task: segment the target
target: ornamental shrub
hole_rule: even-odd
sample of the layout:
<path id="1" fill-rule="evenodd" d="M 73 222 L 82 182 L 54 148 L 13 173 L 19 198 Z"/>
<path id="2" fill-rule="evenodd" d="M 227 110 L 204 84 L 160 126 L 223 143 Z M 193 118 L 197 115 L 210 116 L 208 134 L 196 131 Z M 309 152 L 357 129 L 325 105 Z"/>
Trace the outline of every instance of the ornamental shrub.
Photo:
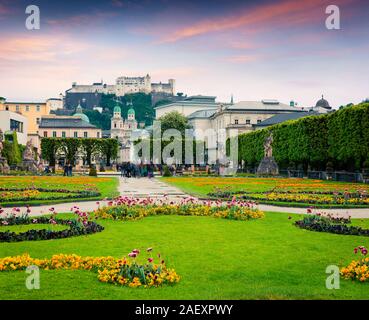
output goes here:
<path id="1" fill-rule="evenodd" d="M 91 166 L 89 170 L 89 176 L 92 176 L 97 177 L 97 171 L 95 166 Z"/>
<path id="2" fill-rule="evenodd" d="M 167 165 L 165 165 L 163 171 L 163 177 L 171 177 L 172 175 Z"/>

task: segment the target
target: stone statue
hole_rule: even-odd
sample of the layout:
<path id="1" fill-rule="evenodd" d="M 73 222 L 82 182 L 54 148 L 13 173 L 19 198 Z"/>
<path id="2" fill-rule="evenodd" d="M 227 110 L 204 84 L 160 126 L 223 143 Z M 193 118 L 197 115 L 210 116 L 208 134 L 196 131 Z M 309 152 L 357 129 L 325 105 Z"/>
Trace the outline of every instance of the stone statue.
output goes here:
<path id="1" fill-rule="evenodd" d="M 265 139 L 264 146 L 264 156 L 268 158 L 271 158 L 272 156 L 272 149 L 273 137 L 272 133 Z"/>
<path id="2" fill-rule="evenodd" d="M 264 142 L 264 157 L 260 163 L 257 170 L 257 173 L 263 175 L 278 175 L 279 171 L 278 165 L 277 164 L 272 154 L 273 154 L 272 144 L 273 142 L 273 136 L 271 132 L 270 135 L 266 137 L 265 141 Z"/>
<path id="3" fill-rule="evenodd" d="M 24 170 L 33 172 L 37 172 L 38 168 L 37 167 L 37 162 L 35 159 L 34 151 L 33 149 L 32 138 L 31 140 L 27 142 L 26 147 L 23 153 L 23 158 L 22 165 Z"/>
<path id="4" fill-rule="evenodd" d="M 0 128 L 0 174 L 6 174 L 10 172 L 10 168 L 7 162 L 6 157 L 5 159 L 2 155 L 3 148 L 4 148 L 3 144 L 4 136 L 2 131 Z"/>
<path id="5" fill-rule="evenodd" d="M 25 150 L 23 153 L 23 160 L 35 160 L 34 156 L 34 152 L 32 142 L 32 140 L 31 140 L 27 142 Z"/>
<path id="6" fill-rule="evenodd" d="M 2 157 L 3 146 L 3 142 L 4 136 L 2 131 L 0 128 L 0 157 Z"/>

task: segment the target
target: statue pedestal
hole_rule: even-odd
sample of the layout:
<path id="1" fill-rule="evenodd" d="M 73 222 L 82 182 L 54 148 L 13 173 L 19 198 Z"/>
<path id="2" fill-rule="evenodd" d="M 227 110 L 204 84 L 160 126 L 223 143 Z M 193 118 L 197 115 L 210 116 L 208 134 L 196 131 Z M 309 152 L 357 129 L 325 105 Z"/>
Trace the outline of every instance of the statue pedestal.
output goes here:
<path id="1" fill-rule="evenodd" d="M 37 162 L 34 160 L 28 159 L 24 159 L 22 162 L 22 166 L 25 171 L 34 172 L 35 174 L 38 170 L 37 166 Z"/>
<path id="2" fill-rule="evenodd" d="M 10 172 L 10 168 L 8 164 L 6 159 L 2 157 L 0 157 L 0 174 L 8 174 Z"/>
<path id="3" fill-rule="evenodd" d="M 264 157 L 264 158 L 260 163 L 257 170 L 257 174 L 264 175 L 277 175 L 279 174 L 279 170 L 278 165 L 275 160 L 274 157 Z"/>

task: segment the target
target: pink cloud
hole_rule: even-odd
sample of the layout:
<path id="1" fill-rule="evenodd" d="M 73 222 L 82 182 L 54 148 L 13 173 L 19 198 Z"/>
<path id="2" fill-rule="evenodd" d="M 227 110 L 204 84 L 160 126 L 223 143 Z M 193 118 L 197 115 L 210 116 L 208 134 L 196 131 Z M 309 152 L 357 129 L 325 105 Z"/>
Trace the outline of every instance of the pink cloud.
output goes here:
<path id="1" fill-rule="evenodd" d="M 226 57 L 226 61 L 233 63 L 246 63 L 253 62 L 257 60 L 259 60 L 260 57 L 255 55 L 234 55 L 236 56 L 231 56 L 227 58 Z"/>
<path id="2" fill-rule="evenodd" d="M 209 18 L 176 30 L 170 34 L 161 39 L 162 42 L 174 42 L 188 38 L 214 32 L 222 32 L 239 28 L 249 28 L 249 30 L 270 28 L 277 25 L 287 27 L 293 25 L 304 25 L 313 23 L 324 15 L 324 8 L 331 2 L 324 0 L 313 0 L 305 1 L 286 0 L 276 3 L 261 5 L 255 7 L 236 14 L 224 17 L 220 17 L 209 19 Z M 347 4 L 355 0 L 336 0 L 335 5 Z"/>
<path id="3" fill-rule="evenodd" d="M 89 14 L 82 14 L 71 16 L 65 18 L 53 19 L 47 19 L 47 24 L 53 27 L 63 28 L 72 27 L 72 28 L 84 26 L 96 26 L 96 24 L 101 23 L 107 21 L 113 17 L 117 16 L 119 14 L 116 12 L 97 12 Z"/>

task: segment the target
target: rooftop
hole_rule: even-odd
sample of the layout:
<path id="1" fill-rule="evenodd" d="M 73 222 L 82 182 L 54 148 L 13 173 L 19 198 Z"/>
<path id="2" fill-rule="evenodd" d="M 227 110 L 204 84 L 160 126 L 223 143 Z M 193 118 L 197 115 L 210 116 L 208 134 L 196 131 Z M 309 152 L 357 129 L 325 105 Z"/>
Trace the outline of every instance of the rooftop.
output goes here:
<path id="1" fill-rule="evenodd" d="M 97 127 L 85 121 L 78 117 L 70 116 L 60 116 L 62 117 L 54 116 L 50 116 L 46 117 L 42 117 L 40 123 L 39 128 L 89 128 L 93 129 Z"/>
<path id="2" fill-rule="evenodd" d="M 303 111 L 305 112 L 299 112 L 287 113 L 277 114 L 265 120 L 258 124 L 253 125 L 256 127 L 264 127 L 269 126 L 290 120 L 294 120 L 307 116 L 318 115 L 318 113 L 314 112 L 309 112 Z"/>
<path id="3" fill-rule="evenodd" d="M 280 102 L 276 100 L 263 100 L 261 101 L 241 101 L 235 104 L 227 106 L 226 110 L 245 110 L 268 111 L 282 111 L 299 112 L 303 112 L 304 110 L 303 108 L 297 107 L 293 107 L 289 105 Z"/>
<path id="4" fill-rule="evenodd" d="M 198 118 L 196 119 L 203 118 L 208 118 L 217 112 L 217 109 L 208 109 L 204 110 L 201 110 L 194 112 L 187 117 L 189 119 L 193 119 Z"/>

